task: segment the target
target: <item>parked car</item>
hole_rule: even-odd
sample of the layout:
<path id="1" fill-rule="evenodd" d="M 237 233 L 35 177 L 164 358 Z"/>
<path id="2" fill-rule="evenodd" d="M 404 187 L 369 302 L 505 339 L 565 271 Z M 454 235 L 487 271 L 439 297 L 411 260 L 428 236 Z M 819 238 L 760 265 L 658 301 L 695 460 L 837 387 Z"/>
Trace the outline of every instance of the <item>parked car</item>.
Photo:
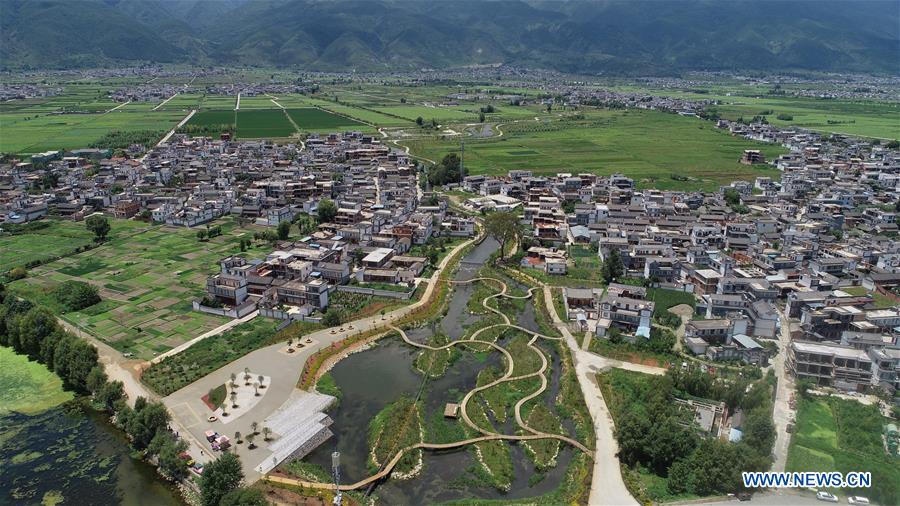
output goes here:
<path id="1" fill-rule="evenodd" d="M 816 493 L 816 499 L 822 501 L 835 503 L 839 502 L 838 497 L 828 492 L 824 491 L 820 491 Z"/>
<path id="2" fill-rule="evenodd" d="M 850 496 L 848 499 L 849 504 L 854 505 L 861 505 L 866 506 L 870 504 L 868 498 L 860 496 Z"/>
<path id="3" fill-rule="evenodd" d="M 741 491 L 736 494 L 737 499 L 740 501 L 750 501 L 751 499 L 751 493 L 745 491 Z"/>

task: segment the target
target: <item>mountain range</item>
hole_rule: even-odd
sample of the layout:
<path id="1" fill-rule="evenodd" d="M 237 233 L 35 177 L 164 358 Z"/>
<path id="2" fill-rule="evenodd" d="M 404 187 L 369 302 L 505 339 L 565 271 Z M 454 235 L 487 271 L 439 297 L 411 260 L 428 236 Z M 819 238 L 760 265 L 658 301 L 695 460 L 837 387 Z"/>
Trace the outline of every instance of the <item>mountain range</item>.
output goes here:
<path id="1" fill-rule="evenodd" d="M 0 4 L 0 67 L 5 69 L 64 68 L 143 63 L 187 63 L 199 65 L 251 65 L 301 68 L 308 70 L 401 70 L 506 63 L 578 73 L 631 74 L 673 74 L 689 70 L 800 71 L 865 72 L 900 75 L 900 2 L 889 0 L 832 1 L 782 0 L 485 0 L 3 0 Z"/>

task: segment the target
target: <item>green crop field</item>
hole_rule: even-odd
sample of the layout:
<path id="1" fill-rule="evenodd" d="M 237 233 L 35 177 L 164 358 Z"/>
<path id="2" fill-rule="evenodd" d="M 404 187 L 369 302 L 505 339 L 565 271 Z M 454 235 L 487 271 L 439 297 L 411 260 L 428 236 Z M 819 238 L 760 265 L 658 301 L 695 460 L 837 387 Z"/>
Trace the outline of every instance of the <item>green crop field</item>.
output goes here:
<path id="1" fill-rule="evenodd" d="M 235 111 L 231 110 L 201 110 L 194 114 L 188 122 L 187 125 L 207 126 L 222 125 L 231 125 L 232 129 L 235 122 Z"/>
<path id="2" fill-rule="evenodd" d="M 13 235 L 0 235 L 0 273 L 5 272 L 12 268 L 25 265 L 29 262 L 42 260 L 69 255 L 77 249 L 93 243 L 93 233 L 86 228 L 83 222 L 77 222 L 62 220 L 43 220 L 37 224 L 47 224 L 47 226 L 24 233 L 20 233 Z M 112 229 L 110 235 L 126 233 L 142 225 L 137 222 L 122 220 L 111 221 Z"/>
<path id="3" fill-rule="evenodd" d="M 127 106 L 111 113 L 84 114 L 50 114 L 32 115 L 21 111 L 0 113 L 0 152 L 23 154 L 30 154 L 48 150 L 85 148 L 108 133 L 115 131 L 127 131 L 150 130 L 167 131 L 174 127 L 186 114 L 180 111 L 166 111 L 134 110 L 130 112 Z"/>
<path id="4" fill-rule="evenodd" d="M 293 120 L 303 131 L 326 132 L 358 128 L 364 125 L 358 121 L 316 108 L 299 108 L 287 110 L 287 113 Z"/>
<path id="5" fill-rule="evenodd" d="M 246 110 L 242 109 L 237 112 L 236 136 L 239 138 L 282 138 L 291 136 L 296 130 L 287 117 L 284 111 L 280 109 L 254 109 Z"/>
<path id="6" fill-rule="evenodd" d="M 63 313 L 52 294 L 57 283 L 72 279 L 90 282 L 100 289 L 102 302 L 83 310 L 64 314 L 65 319 L 123 352 L 131 352 L 142 358 L 151 358 L 155 352 L 163 352 L 226 322 L 225 318 L 192 311 L 191 300 L 205 295 L 205 278 L 218 271 L 217 260 L 238 251 L 238 239 L 252 236 L 253 228 L 238 228 L 231 219 L 219 221 L 224 234 L 207 241 L 199 242 L 194 229 L 142 224 L 138 227 L 123 227 L 121 222 L 113 220 L 113 231 L 108 242 L 88 252 L 66 257 L 31 270 L 28 277 L 10 284 L 8 289 Z"/>
<path id="7" fill-rule="evenodd" d="M 199 94 L 179 94 L 160 107 L 159 110 L 187 110 L 197 108 L 203 98 L 203 96 Z"/>
<path id="8" fill-rule="evenodd" d="M 867 137 L 886 139 L 900 139 L 900 121 L 896 120 L 900 112 L 900 103 L 884 101 L 847 99 L 819 99 L 810 97 L 766 96 L 763 90 L 746 90 L 747 95 L 727 95 L 720 93 L 724 90 L 713 90 L 708 94 L 674 90 L 655 89 L 646 91 L 656 94 L 695 99 L 719 100 L 722 104 L 714 107 L 722 117 L 733 120 L 742 117 L 748 120 L 757 115 L 765 115 L 770 123 L 780 126 L 796 126 L 822 132 L 832 132 Z M 790 120 L 777 119 L 780 114 L 791 116 Z"/>
<path id="9" fill-rule="evenodd" d="M 866 406 L 856 401 L 836 398 L 800 400 L 796 426 L 791 439 L 785 470 L 792 472 L 868 471 L 872 473 L 872 488 L 832 490 L 840 495 L 864 495 L 880 504 L 900 504 L 900 460 L 885 453 L 881 436 L 882 426 L 889 421 L 881 415 L 875 406 Z"/>
<path id="10" fill-rule="evenodd" d="M 721 184 L 740 179 L 751 179 L 758 175 L 776 175 L 775 170 L 762 166 L 748 166 L 737 163 L 744 149 L 761 149 L 770 160 L 787 151 L 781 147 L 748 141 L 718 130 L 710 122 L 660 112 L 630 110 L 626 111 L 593 111 L 575 115 L 543 115 L 542 121 L 527 120 L 500 126 L 503 136 L 467 140 L 465 148 L 465 165 L 470 174 L 505 174 L 512 169 L 529 169 L 537 173 L 588 172 L 603 174 L 621 172 L 635 179 L 638 186 L 666 189 L 715 189 Z M 435 160 L 459 149 L 458 140 L 431 138 L 402 142 L 410 147 L 413 154 Z M 687 181 L 677 180 L 672 176 L 691 178 Z"/>

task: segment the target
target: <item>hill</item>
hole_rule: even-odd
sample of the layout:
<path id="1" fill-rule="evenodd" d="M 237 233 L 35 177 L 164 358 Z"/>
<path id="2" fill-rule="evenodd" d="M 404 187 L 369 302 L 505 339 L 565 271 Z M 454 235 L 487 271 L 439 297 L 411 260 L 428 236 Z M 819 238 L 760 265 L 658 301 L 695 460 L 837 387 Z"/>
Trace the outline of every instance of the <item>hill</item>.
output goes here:
<path id="1" fill-rule="evenodd" d="M 8 0 L 0 3 L 3 67 L 95 65 L 123 61 L 180 62 L 291 66 L 315 70 L 371 70 L 433 68 L 483 63 L 512 63 L 579 73 L 636 74 L 662 74 L 693 70 L 798 70 L 900 73 L 900 3 L 878 0 L 817 2 L 814 9 L 804 0 L 668 1 L 647 0 L 591 2 L 541 0 L 449 1 L 423 0 L 219 0 Z"/>

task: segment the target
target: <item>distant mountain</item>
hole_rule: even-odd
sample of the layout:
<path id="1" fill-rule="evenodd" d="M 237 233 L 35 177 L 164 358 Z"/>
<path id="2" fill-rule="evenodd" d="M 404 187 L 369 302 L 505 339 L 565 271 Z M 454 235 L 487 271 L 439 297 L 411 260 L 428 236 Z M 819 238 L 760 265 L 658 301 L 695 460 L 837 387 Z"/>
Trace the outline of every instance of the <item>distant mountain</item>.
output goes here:
<path id="1" fill-rule="evenodd" d="M 675 73 L 686 70 L 801 70 L 874 72 L 900 75 L 900 3 L 895 1 L 715 0 L 611 0 L 594 2 L 545 0 L 90 0 L 0 0 L 0 62 L 4 68 L 92 65 L 139 61 L 294 66 L 312 70 L 371 70 L 433 68 L 483 63 L 514 63 L 581 73 Z"/>

